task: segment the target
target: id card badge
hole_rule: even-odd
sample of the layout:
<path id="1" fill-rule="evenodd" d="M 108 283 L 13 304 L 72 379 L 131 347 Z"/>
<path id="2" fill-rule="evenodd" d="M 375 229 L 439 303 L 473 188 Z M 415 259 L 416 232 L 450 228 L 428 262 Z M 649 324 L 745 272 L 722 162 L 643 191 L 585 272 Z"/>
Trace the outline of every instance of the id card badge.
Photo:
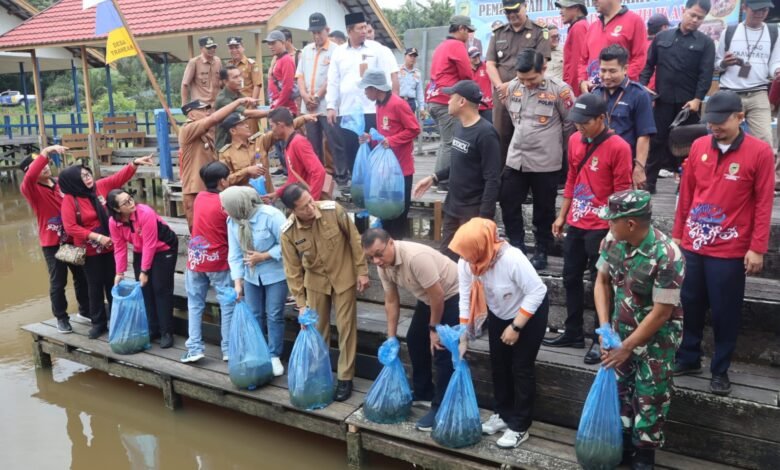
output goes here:
<path id="1" fill-rule="evenodd" d="M 748 63 L 741 66 L 738 73 L 738 77 L 743 78 L 748 78 L 749 75 L 752 67 L 751 64 Z"/>

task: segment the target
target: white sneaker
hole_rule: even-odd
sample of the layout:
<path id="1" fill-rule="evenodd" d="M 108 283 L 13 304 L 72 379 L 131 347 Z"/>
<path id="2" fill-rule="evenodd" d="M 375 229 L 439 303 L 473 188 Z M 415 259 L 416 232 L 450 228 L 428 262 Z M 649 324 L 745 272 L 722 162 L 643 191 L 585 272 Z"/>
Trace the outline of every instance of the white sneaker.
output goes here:
<path id="1" fill-rule="evenodd" d="M 507 424 L 502 420 L 498 414 L 494 414 L 489 417 L 489 419 L 482 424 L 482 431 L 484 434 L 491 435 L 495 434 L 497 432 L 507 429 Z"/>
<path id="2" fill-rule="evenodd" d="M 661 169 L 659 172 L 658 176 L 661 178 L 668 178 L 673 176 L 676 174 L 673 172 L 665 169 Z"/>
<path id="3" fill-rule="evenodd" d="M 518 447 L 522 443 L 526 441 L 529 437 L 528 432 L 516 432 L 509 429 L 506 429 L 502 437 L 497 440 L 496 445 L 500 448 L 508 449 Z"/>
<path id="4" fill-rule="evenodd" d="M 228 355 L 224 355 L 223 354 L 222 359 L 224 362 L 228 362 L 229 358 Z"/>
<path id="5" fill-rule="evenodd" d="M 205 354 L 201 353 L 192 353 L 188 351 L 188 352 L 183 355 L 180 360 L 183 363 L 192 363 L 197 361 L 203 358 Z"/>
<path id="6" fill-rule="evenodd" d="M 276 377 L 282 376 L 284 373 L 284 367 L 281 361 L 278 357 L 272 357 L 271 360 L 272 367 L 273 371 L 273 375 Z"/>

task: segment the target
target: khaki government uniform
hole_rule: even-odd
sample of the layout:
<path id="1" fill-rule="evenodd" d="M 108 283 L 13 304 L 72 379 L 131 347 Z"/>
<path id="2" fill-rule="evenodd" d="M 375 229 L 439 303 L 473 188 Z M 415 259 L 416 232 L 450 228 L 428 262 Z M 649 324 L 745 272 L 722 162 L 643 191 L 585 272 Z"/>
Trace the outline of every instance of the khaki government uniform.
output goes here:
<path id="1" fill-rule="evenodd" d="M 486 55 L 486 62 L 493 62 L 496 66 L 503 84 L 517 77 L 516 68 L 517 57 L 523 49 L 531 48 L 543 54 L 546 59 L 550 58 L 551 52 L 547 28 L 528 19 L 519 31 L 515 32 L 510 24 L 506 24 L 494 29 Z M 513 127 L 504 104 L 496 95 L 494 99 L 493 118 L 493 123 L 499 134 L 502 163 L 506 160 L 508 147 L 513 133 Z"/>
<path id="2" fill-rule="evenodd" d="M 213 107 L 215 111 L 230 104 L 234 101 L 243 97 L 243 96 L 239 91 L 238 93 L 234 92 L 227 87 L 225 87 L 218 94 Z M 229 131 L 224 130 L 221 125 L 216 125 L 215 144 L 217 149 L 221 149 L 231 141 L 231 137 Z M 243 106 L 238 106 L 235 111 L 238 113 L 243 114 L 246 108 Z M 252 128 L 251 123 L 249 128 Z"/>
<path id="3" fill-rule="evenodd" d="M 315 220 L 309 225 L 304 225 L 292 214 L 282 228 L 281 246 L 288 285 L 299 309 L 306 305 L 317 311 L 319 318 L 317 328 L 326 343 L 330 346 L 330 318 L 331 304 L 335 306 L 336 322 L 339 340 L 338 380 L 352 380 L 354 373 L 357 339 L 356 286 L 357 276 L 368 276 L 368 270 L 357 229 L 341 206 L 334 201 L 315 202 L 318 208 Z"/>
<path id="4" fill-rule="evenodd" d="M 219 73 L 222 67 L 220 58 L 215 56 L 210 62 L 203 59 L 202 54 L 189 60 L 184 72 L 182 79 L 182 85 L 187 84 L 189 89 L 189 101 L 199 100 L 207 103 L 213 106 L 221 84 Z"/>
<path id="5" fill-rule="evenodd" d="M 241 72 L 242 81 L 243 85 L 240 91 L 241 95 L 245 97 L 253 97 L 254 88 L 256 84 L 262 89 L 262 77 L 260 65 L 254 60 L 244 55 L 240 61 L 230 60 L 230 64 L 236 66 Z M 253 133 L 259 132 L 259 125 L 257 119 L 249 119 L 247 120 Z"/>
<path id="6" fill-rule="evenodd" d="M 214 127 L 208 127 L 205 119 L 198 120 L 187 120 L 180 129 L 179 136 L 180 179 L 182 183 L 183 206 L 190 230 L 192 230 L 193 206 L 194 200 L 197 193 L 206 189 L 204 184 L 199 174 L 201 167 L 217 158 L 214 143 Z"/>

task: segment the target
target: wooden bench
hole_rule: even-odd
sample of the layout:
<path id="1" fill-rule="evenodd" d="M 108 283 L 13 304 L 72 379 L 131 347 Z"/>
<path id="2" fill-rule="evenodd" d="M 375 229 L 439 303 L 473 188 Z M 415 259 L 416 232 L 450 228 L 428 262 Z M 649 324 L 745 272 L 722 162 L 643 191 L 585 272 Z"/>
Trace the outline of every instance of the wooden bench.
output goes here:
<path id="1" fill-rule="evenodd" d="M 85 133 L 77 134 L 62 134 L 61 144 L 69 149 L 65 156 L 67 163 L 73 163 L 68 161 L 68 157 L 74 160 L 82 160 L 89 164 L 90 153 L 89 155 L 89 134 Z M 111 165 L 111 160 L 112 150 L 106 144 L 105 137 L 101 134 L 95 134 L 97 156 L 101 164 Z"/>
<path id="2" fill-rule="evenodd" d="M 146 136 L 145 133 L 137 131 L 137 120 L 135 115 L 127 115 L 122 116 L 105 117 L 102 122 L 102 129 L 107 142 L 115 148 L 119 148 L 123 142 L 126 148 L 131 143 L 144 148 Z"/>

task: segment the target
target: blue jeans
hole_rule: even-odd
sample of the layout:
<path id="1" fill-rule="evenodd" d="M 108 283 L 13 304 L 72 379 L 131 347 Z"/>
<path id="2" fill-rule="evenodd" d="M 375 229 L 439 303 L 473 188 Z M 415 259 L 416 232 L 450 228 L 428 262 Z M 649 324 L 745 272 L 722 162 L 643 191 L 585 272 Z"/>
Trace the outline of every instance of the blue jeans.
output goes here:
<path id="1" fill-rule="evenodd" d="M 259 286 L 244 280 L 244 294 L 248 305 L 259 323 L 268 343 L 269 350 L 271 357 L 280 357 L 282 352 L 284 339 L 284 311 L 288 288 L 286 281 L 282 281 L 265 286 Z"/>
<path id="2" fill-rule="evenodd" d="M 229 270 L 217 272 L 193 272 L 188 269 L 185 273 L 185 286 L 188 298 L 188 338 L 185 344 L 190 354 L 204 353 L 204 343 L 202 337 L 202 317 L 205 309 L 207 292 L 210 285 L 214 287 L 233 288 Z M 220 304 L 221 316 L 221 348 L 223 355 L 228 355 L 228 340 L 231 321 L 235 304 Z"/>

